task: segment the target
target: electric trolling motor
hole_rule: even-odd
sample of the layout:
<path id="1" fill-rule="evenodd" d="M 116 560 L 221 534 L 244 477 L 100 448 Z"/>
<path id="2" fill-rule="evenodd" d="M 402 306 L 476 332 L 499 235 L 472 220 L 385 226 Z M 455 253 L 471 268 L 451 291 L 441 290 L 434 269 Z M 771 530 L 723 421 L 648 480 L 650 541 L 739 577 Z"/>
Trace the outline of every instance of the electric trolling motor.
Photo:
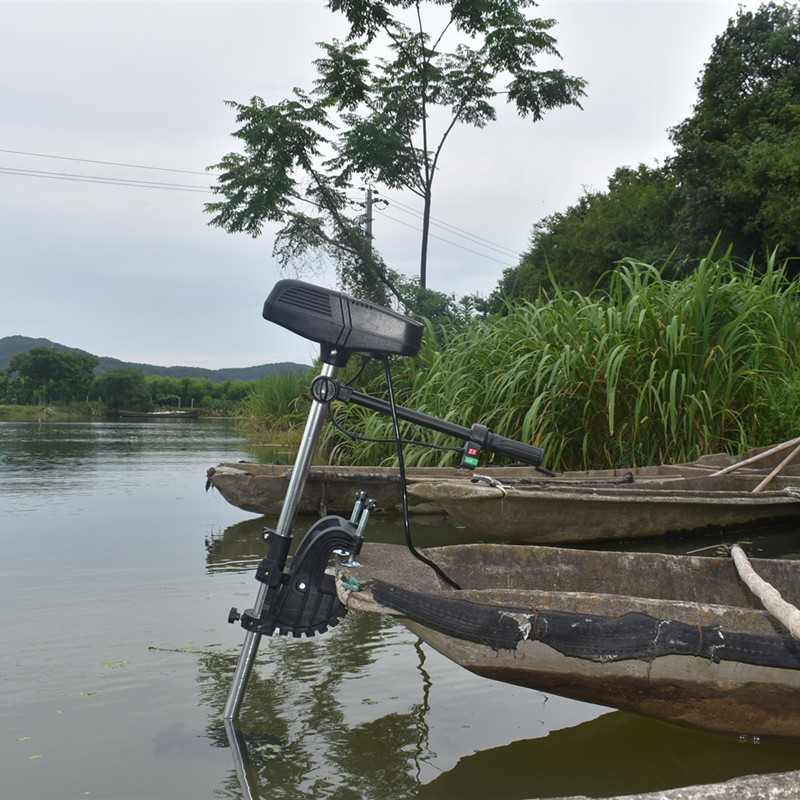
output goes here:
<path id="1" fill-rule="evenodd" d="M 349 520 L 333 514 L 318 520 L 308 531 L 287 568 L 287 564 L 295 519 L 328 406 L 335 400 L 357 404 L 383 414 L 396 413 L 397 417 L 466 441 L 462 466 L 475 468 L 482 449 L 534 466 L 542 464 L 543 450 L 494 434 L 483 425 L 460 426 L 354 391 L 337 381 L 338 370 L 354 355 L 384 359 L 389 356 L 415 356 L 420 350 L 424 326 L 391 310 L 338 292 L 296 280 L 279 280 L 264 303 L 263 317 L 319 344 L 323 370 L 311 385 L 312 405 L 277 526 L 266 532 L 268 552 L 255 573 L 260 585 L 254 607 L 240 614 L 236 608 L 230 610 L 229 622 L 239 621 L 247 631 L 224 712 L 226 721 L 237 718 L 262 635 L 314 636 L 337 624 L 347 611 L 337 598 L 333 576 L 327 570 L 332 556 L 350 559 L 346 563 L 354 565 L 363 541 L 366 524 L 376 503 L 360 492 Z"/>

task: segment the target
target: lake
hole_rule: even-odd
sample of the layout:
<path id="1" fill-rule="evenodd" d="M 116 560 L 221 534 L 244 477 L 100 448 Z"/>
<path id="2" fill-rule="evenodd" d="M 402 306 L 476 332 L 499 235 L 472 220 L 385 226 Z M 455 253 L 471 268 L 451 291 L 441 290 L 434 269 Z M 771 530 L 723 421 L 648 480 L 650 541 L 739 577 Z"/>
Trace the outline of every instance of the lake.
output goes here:
<path id="1" fill-rule="evenodd" d="M 230 420 L 0 423 L 0 600 L 5 610 L 0 648 L 2 742 L 0 764 L 5 798 L 104 798 L 277 798 L 518 800 L 578 794 L 603 797 L 727 779 L 737 775 L 800 769 L 800 746 L 746 741 L 687 731 L 633 715 L 481 679 L 448 662 L 394 621 L 371 615 L 348 615 L 336 629 L 314 639 L 263 639 L 239 719 L 239 742 L 248 762 L 238 771 L 221 716 L 245 631 L 226 622 L 230 606 L 250 607 L 258 590 L 253 571 L 266 551 L 260 532 L 273 521 L 237 509 L 205 487 L 205 470 L 224 460 L 265 459 L 261 450 L 250 450 Z M 417 545 L 455 542 L 465 533 L 442 519 L 412 522 Z M 402 541 L 400 521 L 374 518 L 366 537 L 383 541 Z M 794 531 L 757 538 L 764 552 L 800 550 Z"/>

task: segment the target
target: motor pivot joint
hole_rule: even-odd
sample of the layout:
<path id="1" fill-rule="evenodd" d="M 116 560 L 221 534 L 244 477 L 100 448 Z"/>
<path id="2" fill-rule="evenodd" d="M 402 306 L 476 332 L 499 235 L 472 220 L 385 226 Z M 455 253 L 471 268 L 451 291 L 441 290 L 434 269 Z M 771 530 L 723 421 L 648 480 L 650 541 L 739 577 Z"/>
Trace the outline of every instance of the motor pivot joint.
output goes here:
<path id="1" fill-rule="evenodd" d="M 336 400 L 339 394 L 340 384 L 336 379 L 326 376 L 320 375 L 313 379 L 310 389 L 311 394 L 314 400 L 322 404 L 329 404 Z"/>

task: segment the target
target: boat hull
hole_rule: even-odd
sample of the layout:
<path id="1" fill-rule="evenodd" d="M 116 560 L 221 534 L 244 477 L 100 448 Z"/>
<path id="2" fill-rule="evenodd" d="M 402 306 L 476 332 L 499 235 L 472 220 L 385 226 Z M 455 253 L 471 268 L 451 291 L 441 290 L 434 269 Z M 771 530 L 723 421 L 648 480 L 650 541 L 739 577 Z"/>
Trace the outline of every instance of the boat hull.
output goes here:
<path id="1" fill-rule="evenodd" d="M 759 605 L 738 578 L 731 559 L 491 545 L 466 545 L 423 551 L 464 589 L 450 589 L 427 567 L 396 545 L 367 544 L 362 551 L 360 568 L 338 567 L 339 598 L 351 608 L 397 616 L 413 632 L 452 661 L 483 677 L 641 714 L 691 728 L 724 734 L 800 742 L 800 646 Z M 800 561 L 754 560 L 754 567 L 793 603 L 800 601 Z"/>
<path id="2" fill-rule="evenodd" d="M 651 665 L 642 661 L 607 664 L 586 663 L 580 659 L 568 657 L 541 643 L 527 642 L 515 650 L 512 658 L 484 646 L 471 645 L 409 620 L 404 620 L 408 628 L 444 656 L 482 677 L 551 693 L 577 700 L 628 711 L 698 730 L 730 735 L 800 742 L 800 683 L 794 675 L 789 681 L 782 669 L 713 663 L 685 656 L 666 656 Z"/>
<path id="3" fill-rule="evenodd" d="M 564 486 L 555 481 L 537 486 L 493 485 L 453 479 L 415 484 L 408 489 L 416 499 L 439 504 L 454 519 L 487 539 L 537 544 L 550 542 L 559 544 L 646 538 L 672 533 L 697 533 L 773 525 L 800 518 L 800 478 L 782 476 L 771 491 L 753 495 L 752 490 L 764 476 L 739 475 L 682 479 L 651 484 L 645 482 L 609 487 Z"/>
<path id="4" fill-rule="evenodd" d="M 357 490 L 365 490 L 377 502 L 376 513 L 395 513 L 401 510 L 401 496 L 399 472 L 395 467 L 322 465 L 311 467 L 298 513 L 302 516 L 332 513 L 349 515 Z M 207 488 L 213 487 L 231 504 L 248 511 L 268 515 L 279 515 L 292 471 L 292 466 L 281 464 L 262 464 L 250 462 L 223 462 L 207 471 Z M 631 471 L 637 479 L 647 480 L 709 474 L 720 463 L 718 459 L 699 465 L 670 465 L 639 468 Z M 472 473 L 456 468 L 414 467 L 406 469 L 407 485 L 414 485 L 423 482 L 436 483 L 447 479 L 468 478 Z M 543 475 L 532 467 L 491 467 L 481 468 L 481 473 L 494 479 L 531 480 Z M 614 480 L 631 470 L 601 470 L 568 474 L 580 480 Z M 412 495 L 409 499 L 412 513 L 445 513 L 440 505 Z M 723 465 L 731 461 L 727 457 L 721 456 Z"/>
<path id="5" fill-rule="evenodd" d="M 398 470 L 391 468 L 369 467 L 354 467 L 344 468 L 324 466 L 310 468 L 297 514 L 304 516 L 323 516 L 327 514 L 350 515 L 358 491 L 362 490 L 375 500 L 377 513 L 395 513 L 401 510 L 401 490 Z M 293 468 L 283 465 L 264 465 L 260 464 L 225 462 L 208 470 L 206 488 L 214 487 L 231 504 L 244 510 L 269 516 L 277 516 L 281 512 Z M 443 513 L 441 506 L 410 497 L 410 510 L 414 513 Z M 425 469 L 408 471 L 416 479 L 428 473 Z M 446 474 L 455 475 L 457 470 L 449 470 Z M 432 468 L 431 472 L 440 473 Z"/>
<path id="6" fill-rule="evenodd" d="M 749 456 L 733 457 L 719 454 L 706 456 L 690 464 L 571 472 L 549 480 L 533 467 L 481 467 L 479 483 L 471 482 L 477 474 L 453 468 L 409 468 L 406 475 L 411 513 L 447 513 L 485 540 L 530 543 L 563 543 L 644 538 L 676 532 L 695 532 L 769 525 L 800 517 L 800 466 L 787 466 L 762 494 L 751 493 L 773 465 L 769 458 L 759 462 L 759 469 L 744 467 L 729 475 L 712 477 L 714 472 Z M 350 514 L 357 491 L 363 490 L 376 500 L 376 513 L 395 513 L 401 510 L 401 489 L 398 469 L 387 467 L 314 466 L 309 473 L 300 503 L 299 515 Z M 216 488 L 229 503 L 247 511 L 268 515 L 280 515 L 292 470 L 291 466 L 225 462 L 208 470 L 206 488 Z"/>

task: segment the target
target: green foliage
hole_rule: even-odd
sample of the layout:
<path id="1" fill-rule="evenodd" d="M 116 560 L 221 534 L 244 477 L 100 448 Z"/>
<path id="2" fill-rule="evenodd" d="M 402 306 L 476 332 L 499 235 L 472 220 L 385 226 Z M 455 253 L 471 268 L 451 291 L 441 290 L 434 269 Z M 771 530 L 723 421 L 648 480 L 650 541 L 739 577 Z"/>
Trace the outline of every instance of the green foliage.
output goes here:
<path id="1" fill-rule="evenodd" d="M 361 220 L 348 215 L 350 201 L 345 190 L 351 187 L 322 163 L 326 151 L 330 155 L 330 132 L 334 126 L 328 118 L 330 101 L 315 99 L 296 89 L 295 98 L 270 106 L 260 97 L 253 97 L 249 104 L 227 103 L 237 111 L 236 121 L 241 127 L 233 134 L 242 144 L 245 153 L 229 153 L 213 168 L 222 172 L 213 191 L 224 199 L 207 204 L 204 210 L 214 215 L 210 223 L 231 233 L 245 232 L 255 237 L 261 234 L 265 221 L 283 224 L 276 237 L 273 253 L 281 267 L 313 268 L 316 256 L 327 256 L 336 264 L 341 282 L 352 290 L 377 302 L 387 302 L 388 270 L 372 248 Z"/>
<path id="2" fill-rule="evenodd" d="M 205 413 L 220 415 L 235 415 L 240 412 L 253 382 L 237 381 L 226 381 L 222 383 L 215 383 L 205 378 L 182 377 L 178 378 L 157 375 L 146 377 L 149 407 L 159 409 L 202 408 Z"/>
<path id="3" fill-rule="evenodd" d="M 691 276 L 680 281 L 666 281 L 655 267 L 628 260 L 614 274 L 608 292 L 585 296 L 556 289 L 534 301 L 513 306 L 506 315 L 472 323 L 439 349 L 428 336 L 419 358 L 403 361 L 395 377 L 398 403 L 467 426 L 479 421 L 495 432 L 545 448 L 547 466 L 556 469 L 577 469 L 691 460 L 706 452 L 742 449 L 796 436 L 800 419 L 800 401 L 796 392 L 800 338 L 796 315 L 800 288 L 771 262 L 762 275 L 752 265 L 736 266 L 726 257 L 719 260 L 703 259 Z M 377 463 L 393 460 L 391 444 L 351 444 L 329 431 L 327 443 L 335 458 Z M 391 421 L 347 406 L 336 411 L 349 427 L 370 437 L 391 438 Z M 451 455 L 409 446 L 406 456 L 410 464 L 449 463 Z M 404 426 L 404 436 L 443 445 L 454 443 L 441 435 Z"/>
<path id="4" fill-rule="evenodd" d="M 95 381 L 95 389 L 103 398 L 104 403 L 110 408 L 136 410 L 146 410 L 149 406 L 149 395 L 144 374 L 137 370 L 130 368 L 121 368 L 106 373 Z"/>
<path id="5" fill-rule="evenodd" d="M 752 13 L 740 10 L 716 42 L 698 85 L 698 99 L 692 115 L 670 131 L 677 153 L 662 167 L 617 168 L 605 191 L 589 191 L 566 211 L 546 217 L 534 226 L 530 248 L 523 256 L 519 266 L 506 271 L 489 300 L 489 309 L 499 311 L 507 300 L 536 297 L 539 291 L 552 285 L 551 276 L 564 288 L 589 293 L 596 284 L 607 288 L 615 265 L 628 256 L 663 268 L 664 277 L 679 277 L 717 242 L 723 251 L 729 247 L 736 258 L 764 268 L 770 253 L 789 261 L 789 274 L 796 274 L 800 261 L 800 17 L 798 5 L 768 3 Z"/>
<path id="6" fill-rule="evenodd" d="M 518 267 L 507 269 L 489 300 L 491 311 L 500 311 L 505 301 L 521 297 L 535 298 L 541 288 L 551 287 L 554 275 L 562 289 L 572 289 L 588 294 L 598 284 L 608 286 L 614 265 L 633 252 L 646 263 L 668 266 L 666 275 L 677 276 L 686 263 L 686 254 L 673 252 L 678 243 L 674 221 L 677 205 L 677 187 L 662 169 L 653 169 L 640 164 L 636 170 L 626 167 L 618 168 L 610 180 L 607 192 L 588 192 L 566 211 L 546 217 L 534 226 L 530 249 L 524 254 Z"/>
<path id="7" fill-rule="evenodd" d="M 238 380 L 213 381 L 206 377 L 183 376 L 179 378 L 161 374 L 150 375 L 135 366 L 125 366 L 103 371 L 96 356 L 58 346 L 36 346 L 10 356 L 7 370 L 0 370 L 0 403 L 22 407 L 52 405 L 60 413 L 97 416 L 104 409 L 128 408 L 139 410 L 201 408 L 206 414 L 235 416 L 239 414 L 252 387 L 252 381 Z M 263 373 L 264 369 L 279 368 L 278 373 L 304 374 L 309 368 L 291 363 L 250 368 L 214 371 L 197 369 L 203 375 Z M 22 346 L 31 341 L 22 337 L 5 337 L 11 345 Z M 104 360 L 121 364 L 125 363 L 110 359 Z"/>
<path id="8" fill-rule="evenodd" d="M 186 376 L 179 378 L 162 375 L 145 375 L 143 370 L 130 366 L 107 370 L 97 377 L 92 374 L 98 365 L 98 359 L 85 353 L 72 351 L 62 347 L 37 346 L 27 351 L 17 353 L 10 358 L 8 368 L 0 373 L 0 403 L 23 406 L 52 404 L 60 412 L 70 412 L 79 415 L 97 415 L 104 408 L 116 409 L 121 407 L 138 410 L 202 408 L 205 414 L 239 415 L 254 382 L 232 380 L 216 383 L 207 378 Z M 309 369 L 299 370 L 300 364 L 282 364 L 283 372 L 298 374 Z M 248 370 L 233 370 L 235 374 Z"/>
<path id="9" fill-rule="evenodd" d="M 12 389 L 14 396 L 13 402 L 27 403 L 32 402 L 45 403 L 49 400 L 58 400 L 62 402 L 82 397 L 86 394 L 93 379 L 93 371 L 99 362 L 98 358 L 85 354 L 72 352 L 45 346 L 40 346 L 11 357 L 6 376 L 5 390 Z"/>
<path id="10" fill-rule="evenodd" d="M 722 230 L 722 243 L 733 246 L 735 254 L 745 258 L 754 255 L 762 264 L 768 252 L 777 251 L 780 257 L 800 255 L 800 38 L 800 10 L 794 2 L 780 5 L 769 1 L 755 12 L 740 10 L 713 46 L 711 57 L 698 84 L 698 98 L 693 114 L 670 132 L 678 151 L 669 166 L 681 188 L 684 208 L 682 219 L 691 236 L 701 242 L 711 242 Z"/>
<path id="11" fill-rule="evenodd" d="M 245 154 L 229 153 L 215 168 L 223 171 L 214 191 L 224 198 L 205 207 L 214 216 L 210 224 L 259 236 L 266 221 L 281 223 L 274 250 L 280 264 L 306 264 L 318 252 L 334 260 L 344 287 L 383 303 L 391 295 L 402 300 L 395 278 L 374 252 L 360 220 L 347 215 L 347 191 L 367 181 L 409 190 L 421 197 L 423 213 L 419 280 L 426 287 L 427 251 L 433 184 L 444 146 L 457 123 L 482 127 L 495 119 L 494 101 L 502 96 L 523 116 L 538 122 L 547 110 L 579 102 L 585 82 L 558 69 L 538 69 L 537 58 L 558 56 L 550 31 L 555 21 L 530 18 L 525 11 L 536 4 L 530 0 L 331 0 L 327 7 L 345 16 L 351 28 L 345 42 L 321 43 L 324 56 L 315 62 L 319 76 L 311 95 L 295 88 L 294 98 L 270 105 L 257 96 L 246 105 L 234 103 L 240 128 L 234 134 L 244 145 Z M 437 31 L 426 25 L 432 19 L 441 23 Z M 436 131 L 434 119 L 443 121 Z"/>
<path id="12" fill-rule="evenodd" d="M 294 372 L 283 372 L 263 378 L 249 385 L 240 426 L 249 438 L 256 440 L 263 439 L 265 435 L 273 443 L 298 436 L 307 415 L 309 403 L 309 389 L 314 373 L 299 374 Z"/>

